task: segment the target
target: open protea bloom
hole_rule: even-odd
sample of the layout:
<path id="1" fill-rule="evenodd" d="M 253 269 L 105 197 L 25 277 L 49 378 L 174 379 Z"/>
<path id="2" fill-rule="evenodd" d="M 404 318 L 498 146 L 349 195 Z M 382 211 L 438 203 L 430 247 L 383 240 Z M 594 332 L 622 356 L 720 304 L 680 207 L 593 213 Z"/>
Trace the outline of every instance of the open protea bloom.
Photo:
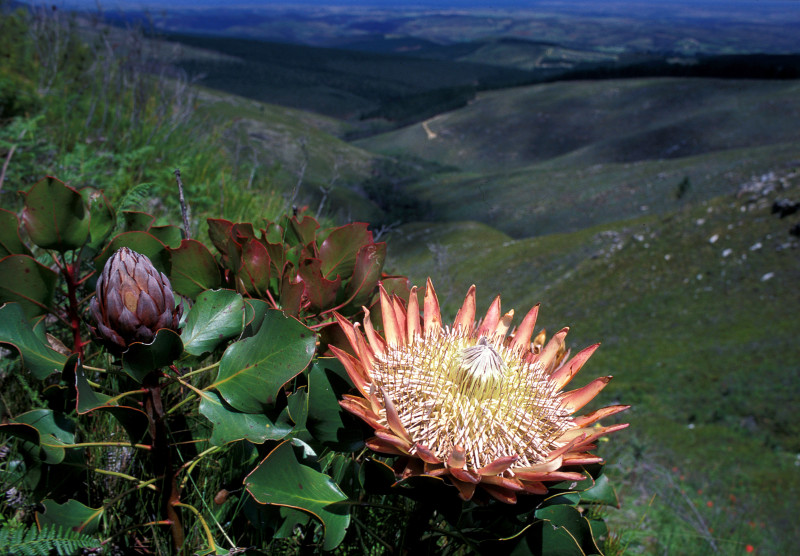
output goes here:
<path id="1" fill-rule="evenodd" d="M 545 481 L 583 480 L 584 474 L 561 469 L 603 461 L 590 453 L 597 438 L 628 426 L 624 423 L 601 428 L 596 422 L 630 407 L 621 405 L 609 406 L 580 417 L 573 415 L 598 394 L 612 377 L 600 377 L 581 388 L 567 392 L 562 391 L 600 344 L 588 347 L 569 360 L 564 341 L 568 328 L 562 329 L 545 344 L 541 333 L 531 342 L 539 305 L 530 310 L 517 329 L 509 334 L 514 311 L 502 315 L 498 296 L 483 319 L 475 325 L 475 286 L 471 287 L 452 327 L 442 325 L 438 300 L 429 279 L 424 298 L 424 315 L 421 319 L 415 286 L 411 291 L 408 306 L 381 288 L 380 300 L 385 339 L 374 330 L 365 308 L 364 330 L 337 314 L 337 320 L 347 336 L 355 356 L 332 346 L 333 353 L 339 358 L 362 396 L 347 395 L 339 404 L 374 427 L 375 436 L 366 442 L 373 451 L 403 456 L 394 469 L 402 477 L 418 474 L 449 476 L 462 498 L 469 501 L 478 485 L 500 501 L 514 503 L 518 492 L 546 494 Z"/>

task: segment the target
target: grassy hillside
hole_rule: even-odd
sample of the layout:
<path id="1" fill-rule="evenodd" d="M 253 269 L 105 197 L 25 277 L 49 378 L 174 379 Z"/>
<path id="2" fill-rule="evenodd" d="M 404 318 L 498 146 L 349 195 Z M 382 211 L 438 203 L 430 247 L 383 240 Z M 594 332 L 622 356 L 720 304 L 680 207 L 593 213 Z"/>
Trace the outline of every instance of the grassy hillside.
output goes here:
<path id="1" fill-rule="evenodd" d="M 800 84 L 796 81 L 752 81 L 693 79 L 639 79 L 589 82 L 564 82 L 483 93 L 467 107 L 441 115 L 427 122 L 362 140 L 358 144 L 382 152 L 409 152 L 468 170 L 515 168 L 562 157 L 560 161 L 566 166 L 684 157 L 718 150 L 776 144 L 796 139 L 796 120 L 800 115 Z"/>
<path id="2" fill-rule="evenodd" d="M 346 143 L 336 136 L 346 133 L 349 126 L 343 122 L 312 113 L 246 99 L 211 89 L 203 89 L 200 95 L 202 103 L 198 109 L 200 113 L 215 121 L 227 122 L 226 140 L 232 144 L 231 155 L 237 161 L 243 161 L 252 166 L 249 184 L 257 177 L 267 177 L 272 187 L 281 193 L 289 204 L 310 204 L 312 211 L 322 208 L 321 212 L 328 215 L 338 214 L 339 219 L 347 219 L 349 214 L 358 214 L 361 219 L 373 221 L 380 218 L 381 210 L 354 190 L 372 175 L 372 169 L 382 157 Z"/>
<path id="3" fill-rule="evenodd" d="M 170 34 L 169 39 L 191 46 L 211 49 L 237 59 L 203 60 L 193 58 L 182 61 L 179 65 L 190 74 L 201 75 L 204 85 L 258 100 L 309 110 L 343 119 L 386 118 L 396 121 L 417 120 L 423 114 L 433 114 L 465 104 L 477 88 L 487 89 L 531 82 L 531 73 L 522 70 L 472 63 L 461 63 L 401 56 L 242 39 Z"/>
<path id="4" fill-rule="evenodd" d="M 757 175 L 796 164 L 798 157 L 796 123 L 800 110 L 800 81 L 741 81 L 666 79 L 642 80 L 556 83 L 482 94 L 471 106 L 393 132 L 357 141 L 357 145 L 385 154 L 412 152 L 416 156 L 445 162 L 462 170 L 431 175 L 407 189 L 408 193 L 429 204 L 436 219 L 455 221 L 468 219 L 481 221 L 517 238 L 570 231 L 647 214 L 669 212 L 687 204 L 714 197 Z"/>
<path id="5" fill-rule="evenodd" d="M 477 284 L 479 307 L 485 310 L 494 295 L 502 294 L 505 307 L 521 312 L 541 301 L 540 324 L 551 333 L 571 325 L 568 342 L 575 350 L 600 340 L 603 345 L 592 359 L 580 384 L 602 372 L 616 377 L 601 397 L 607 402 L 632 404 L 629 429 L 607 447 L 622 486 L 623 512 L 615 518 L 629 533 L 624 542 L 633 553 L 694 553 L 718 550 L 727 554 L 743 553 L 746 543 L 756 546 L 760 553 L 783 553 L 800 540 L 790 523 L 800 491 L 796 463 L 800 434 L 793 407 L 800 395 L 800 356 L 795 343 L 800 330 L 798 239 L 788 232 L 799 220 L 797 215 L 781 219 L 770 211 L 775 199 L 800 199 L 800 175 L 796 170 L 750 185 L 748 193 L 737 197 L 737 189 L 662 215 L 649 215 L 560 234 L 516 240 L 476 223 L 413 224 L 402 227 L 390 240 L 391 267 L 409 273 L 417 284 L 430 275 L 441 291 L 445 309 L 452 317 L 471 282 Z"/>
<path id="6" fill-rule="evenodd" d="M 426 58 L 502 66 L 537 72 L 537 76 L 543 77 L 572 68 L 579 64 L 616 62 L 619 58 L 618 54 L 607 50 L 590 48 L 586 49 L 565 47 L 556 43 L 503 37 L 482 39 L 450 44 L 439 44 L 421 39 L 406 37 L 397 37 L 380 34 L 344 41 L 335 45 L 342 48 L 372 52 L 394 53 Z"/>

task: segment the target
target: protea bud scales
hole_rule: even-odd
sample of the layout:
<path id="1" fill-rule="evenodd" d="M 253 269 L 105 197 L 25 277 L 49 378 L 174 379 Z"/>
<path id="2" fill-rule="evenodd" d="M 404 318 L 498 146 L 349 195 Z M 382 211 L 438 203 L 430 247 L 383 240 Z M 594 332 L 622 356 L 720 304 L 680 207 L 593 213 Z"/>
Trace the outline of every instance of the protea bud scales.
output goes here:
<path id="1" fill-rule="evenodd" d="M 110 347 L 124 350 L 133 342 L 151 342 L 157 330 L 165 328 L 177 330 L 182 310 L 180 305 L 176 305 L 169 279 L 162 273 L 157 271 L 148 257 L 123 246 L 106 263 L 96 285 L 96 297 L 91 300 L 91 312 L 97 324 L 96 332 Z"/>

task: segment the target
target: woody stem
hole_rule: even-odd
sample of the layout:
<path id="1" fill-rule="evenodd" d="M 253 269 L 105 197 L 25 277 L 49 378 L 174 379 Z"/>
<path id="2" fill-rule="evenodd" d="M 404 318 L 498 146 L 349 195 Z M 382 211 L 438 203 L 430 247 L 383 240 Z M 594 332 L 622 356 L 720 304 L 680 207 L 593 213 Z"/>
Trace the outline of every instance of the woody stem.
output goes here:
<path id="1" fill-rule="evenodd" d="M 149 421 L 149 431 L 152 439 L 153 447 L 151 458 L 154 474 L 162 477 L 161 492 L 161 507 L 163 514 L 170 523 L 174 553 L 178 554 L 182 553 L 185 538 L 180 516 L 176 508 L 180 503 L 176 474 L 173 464 L 173 459 L 167 436 L 167 428 L 161 394 L 160 373 L 154 370 L 143 380 L 143 385 L 147 393 L 145 400 L 145 408 Z"/>

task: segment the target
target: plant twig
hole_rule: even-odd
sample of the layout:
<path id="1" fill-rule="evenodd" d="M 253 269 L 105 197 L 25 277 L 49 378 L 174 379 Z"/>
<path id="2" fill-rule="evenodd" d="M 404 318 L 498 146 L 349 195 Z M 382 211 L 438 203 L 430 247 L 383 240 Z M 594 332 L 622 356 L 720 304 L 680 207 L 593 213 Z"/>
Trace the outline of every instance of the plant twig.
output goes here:
<path id="1" fill-rule="evenodd" d="M 11 147 L 6 157 L 1 170 L 0 171 L 0 192 L 2 191 L 2 187 L 4 182 L 6 173 L 11 159 L 18 145 L 14 143 Z M 17 139 L 19 141 L 22 139 L 27 131 L 27 129 L 23 129 Z"/>
<path id="2" fill-rule="evenodd" d="M 172 452 L 167 441 L 167 431 L 161 393 L 160 375 L 157 371 L 153 371 L 144 378 L 143 385 L 148 392 L 144 405 L 149 421 L 149 430 L 153 445 L 151 456 L 153 467 L 162 476 L 161 493 L 161 505 L 164 516 L 172 523 L 170 527 L 173 543 L 174 554 L 182 554 L 185 540 L 185 534 L 179 513 L 176 509 L 180 501 L 180 494 L 177 484 L 176 472 L 173 466 Z"/>
<path id="3" fill-rule="evenodd" d="M 131 481 L 139 483 L 139 487 L 147 488 L 153 490 L 157 490 L 156 486 L 148 483 L 137 478 L 120 472 L 117 472 L 100 468 L 93 468 L 92 471 L 97 473 L 102 474 L 113 476 L 125 479 Z"/>
<path id="4" fill-rule="evenodd" d="M 189 209 L 185 200 L 184 192 L 180 169 L 175 169 L 174 173 L 179 191 L 179 198 L 184 227 L 184 234 L 186 239 L 190 239 L 189 216 Z"/>
<path id="5" fill-rule="evenodd" d="M 191 505 L 184 503 L 177 502 L 173 502 L 172 506 L 182 507 L 186 508 L 193 512 L 200 522 L 203 529 L 204 529 L 209 547 L 209 548 L 214 549 L 216 546 L 212 533 L 201 513 L 195 508 Z"/>

